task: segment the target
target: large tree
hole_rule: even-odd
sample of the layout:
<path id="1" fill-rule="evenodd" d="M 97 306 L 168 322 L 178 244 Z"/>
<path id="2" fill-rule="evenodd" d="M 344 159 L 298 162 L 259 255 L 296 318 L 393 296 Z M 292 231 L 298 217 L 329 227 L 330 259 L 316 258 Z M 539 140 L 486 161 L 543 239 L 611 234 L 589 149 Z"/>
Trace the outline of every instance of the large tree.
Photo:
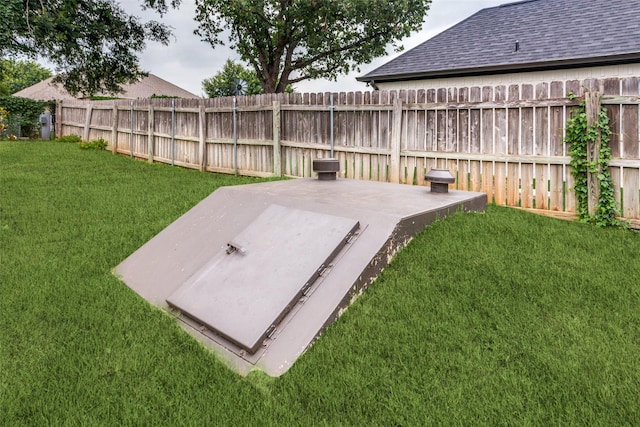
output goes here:
<path id="1" fill-rule="evenodd" d="M 246 95 L 255 95 L 264 93 L 262 86 L 253 68 L 248 68 L 241 64 L 231 60 L 227 60 L 222 70 L 217 73 L 212 77 L 202 81 L 203 88 L 208 97 L 212 98 L 219 97 L 231 96 L 239 94 Z M 285 92 L 292 93 L 296 90 L 291 84 L 285 88 Z"/>
<path id="2" fill-rule="evenodd" d="M 239 53 L 242 59 L 254 67 L 265 93 L 283 92 L 288 85 L 308 79 L 321 78 L 335 79 L 339 74 L 345 74 L 361 65 L 386 54 L 386 48 L 390 45 L 397 50 L 401 48 L 399 42 L 413 31 L 420 29 L 432 0 L 196 0 L 196 19 L 199 23 L 196 33 L 213 46 L 223 44 L 227 36 L 231 47 Z M 161 7 L 165 0 L 145 0 L 149 6 Z"/>
<path id="3" fill-rule="evenodd" d="M 255 72 L 251 69 L 245 67 L 241 64 L 230 60 L 227 60 L 222 70 L 217 73 L 212 77 L 202 81 L 203 88 L 208 97 L 212 98 L 230 96 L 238 94 L 247 95 L 254 95 L 264 93 Z"/>
<path id="4" fill-rule="evenodd" d="M 134 82 L 146 74 L 138 67 L 138 54 L 144 49 L 147 39 L 167 44 L 170 34 L 169 28 L 155 21 L 143 22 L 137 17 L 128 15 L 116 0 L 0 0 L 0 58 L 22 56 L 47 58 L 57 69 L 56 81 L 61 82 L 70 93 L 88 95 L 104 92 L 118 93 L 121 84 Z"/>
<path id="5" fill-rule="evenodd" d="M 0 59 L 0 96 L 10 95 L 23 89 L 31 86 L 52 76 L 51 71 L 37 63 L 33 61 L 15 60 Z"/>

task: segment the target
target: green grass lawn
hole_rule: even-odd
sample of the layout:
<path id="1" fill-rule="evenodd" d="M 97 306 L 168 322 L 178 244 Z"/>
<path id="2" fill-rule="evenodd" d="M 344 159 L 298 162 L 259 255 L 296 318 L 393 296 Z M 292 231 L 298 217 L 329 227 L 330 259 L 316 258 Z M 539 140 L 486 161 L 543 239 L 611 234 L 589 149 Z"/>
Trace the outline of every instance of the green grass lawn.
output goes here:
<path id="1" fill-rule="evenodd" d="M 112 269 L 145 242 L 219 186 L 259 182 L 250 178 L 236 178 L 135 161 L 103 151 L 82 150 L 71 144 L 40 142 L 0 142 L 0 425 L 330 425 L 596 425 L 609 426 L 638 425 L 640 418 L 640 233 L 618 229 L 598 229 L 490 205 L 485 214 L 457 214 L 432 225 L 409 244 L 358 301 L 281 378 L 273 379 L 257 372 L 243 378 L 228 369 L 165 314 L 142 299 L 111 274 Z"/>

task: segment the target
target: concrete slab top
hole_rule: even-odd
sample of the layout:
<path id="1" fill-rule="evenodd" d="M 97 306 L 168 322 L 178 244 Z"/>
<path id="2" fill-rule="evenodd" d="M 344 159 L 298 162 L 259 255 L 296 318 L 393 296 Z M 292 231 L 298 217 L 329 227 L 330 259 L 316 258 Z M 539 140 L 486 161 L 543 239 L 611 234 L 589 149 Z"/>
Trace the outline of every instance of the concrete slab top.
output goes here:
<path id="1" fill-rule="evenodd" d="M 332 210 L 349 210 L 368 211 L 400 218 L 406 218 L 425 211 L 456 203 L 468 199 L 470 195 L 480 196 L 485 193 L 476 193 L 452 190 L 447 193 L 434 194 L 429 191 L 429 187 L 405 185 L 371 181 L 342 179 L 334 181 L 322 181 L 310 178 L 280 181 L 234 187 L 237 191 L 267 194 L 275 198 L 294 198 L 301 203 L 315 206 L 320 205 L 331 206 Z"/>

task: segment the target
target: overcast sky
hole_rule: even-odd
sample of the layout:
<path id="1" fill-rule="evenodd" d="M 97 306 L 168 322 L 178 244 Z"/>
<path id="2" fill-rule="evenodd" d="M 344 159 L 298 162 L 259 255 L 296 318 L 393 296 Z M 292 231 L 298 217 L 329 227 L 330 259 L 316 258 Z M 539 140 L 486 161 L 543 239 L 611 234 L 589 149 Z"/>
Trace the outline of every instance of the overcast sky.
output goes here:
<path id="1" fill-rule="evenodd" d="M 169 46 L 164 46 L 158 43 L 148 43 L 141 57 L 141 66 L 143 70 L 154 74 L 179 86 L 197 95 L 203 95 L 201 81 L 218 73 L 227 59 L 239 60 L 239 55 L 225 46 L 219 46 L 214 49 L 207 43 L 201 41 L 193 32 L 198 24 L 194 21 L 195 11 L 194 0 L 184 0 L 179 10 L 171 10 L 163 19 L 148 11 L 141 11 L 139 0 L 120 0 L 127 13 L 139 16 L 146 20 L 151 19 L 159 20 L 172 27 L 175 36 Z M 496 6 L 515 1 L 513 0 L 433 0 L 422 30 L 405 39 L 402 43 L 406 50 L 410 49 L 484 8 Z M 341 77 L 336 82 L 324 80 L 305 81 L 295 85 L 297 92 L 310 92 L 367 90 L 365 84 L 356 81 L 355 77 L 366 73 L 378 67 L 398 55 L 391 50 L 388 56 L 378 58 L 371 63 L 362 65 L 361 70 Z"/>

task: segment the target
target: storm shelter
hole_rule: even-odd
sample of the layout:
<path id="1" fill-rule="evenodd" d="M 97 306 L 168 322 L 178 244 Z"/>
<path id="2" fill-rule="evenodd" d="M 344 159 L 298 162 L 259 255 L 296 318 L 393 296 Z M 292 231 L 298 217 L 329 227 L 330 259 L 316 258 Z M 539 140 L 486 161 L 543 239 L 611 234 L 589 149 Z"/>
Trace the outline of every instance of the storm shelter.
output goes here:
<path id="1" fill-rule="evenodd" d="M 360 225 L 355 220 L 276 205 L 270 205 L 206 265 L 167 299 L 168 303 L 250 353 L 255 353 L 262 343 L 275 329 L 279 322 L 308 290 L 322 273 L 326 270 L 337 254 L 351 238 Z"/>
<path id="2" fill-rule="evenodd" d="M 313 341 L 384 268 L 398 249 L 434 220 L 459 210 L 485 210 L 486 194 L 458 191 L 431 193 L 424 187 L 342 179 L 331 181 L 298 179 L 220 188 L 156 236 L 116 267 L 115 272 L 131 288 L 151 303 L 173 314 L 186 330 L 216 352 L 230 367 L 243 375 L 254 369 L 260 369 L 273 377 L 285 372 Z"/>

